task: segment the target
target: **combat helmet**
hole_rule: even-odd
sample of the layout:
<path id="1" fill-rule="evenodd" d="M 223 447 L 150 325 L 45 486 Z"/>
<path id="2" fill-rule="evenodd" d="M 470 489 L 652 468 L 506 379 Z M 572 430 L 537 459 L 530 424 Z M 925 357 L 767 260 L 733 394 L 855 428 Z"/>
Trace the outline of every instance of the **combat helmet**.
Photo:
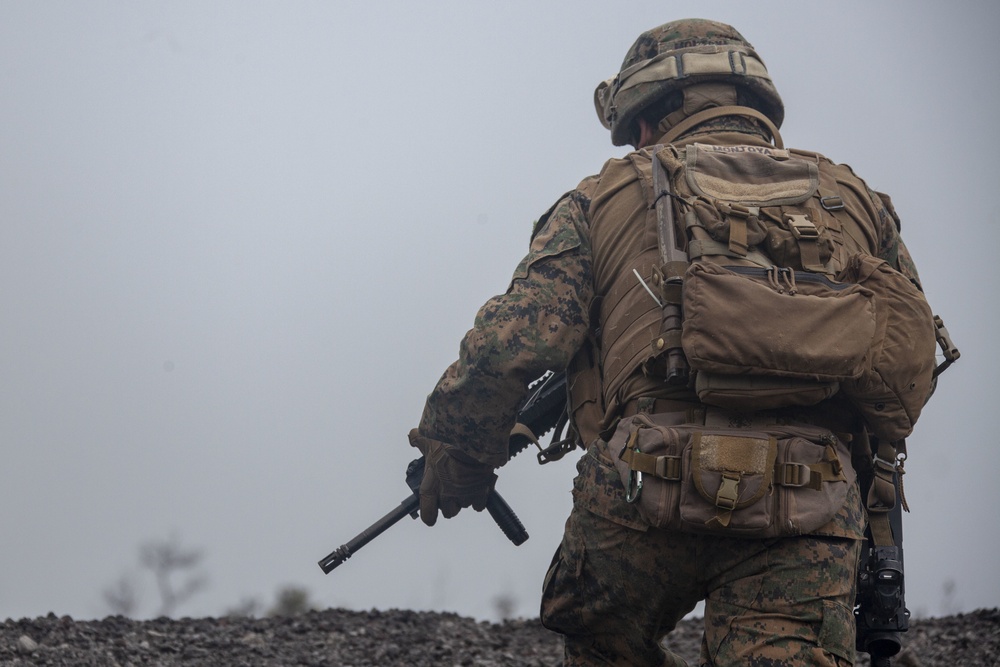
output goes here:
<path id="1" fill-rule="evenodd" d="M 629 50 L 617 75 L 598 85 L 594 98 L 597 113 L 603 125 L 611 131 L 613 145 L 621 146 L 631 143 L 632 124 L 642 111 L 671 94 L 703 83 L 722 83 L 744 88 L 756 94 L 760 110 L 777 128 L 782 124 L 784 107 L 762 60 L 751 45 L 739 32 L 729 25 L 705 19 L 684 19 L 667 23 L 642 33 Z"/>

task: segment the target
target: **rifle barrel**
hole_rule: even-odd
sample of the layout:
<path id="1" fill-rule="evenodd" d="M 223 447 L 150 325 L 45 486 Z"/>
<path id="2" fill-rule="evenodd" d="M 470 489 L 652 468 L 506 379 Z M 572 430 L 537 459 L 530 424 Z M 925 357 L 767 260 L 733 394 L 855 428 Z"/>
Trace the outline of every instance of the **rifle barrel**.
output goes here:
<path id="1" fill-rule="evenodd" d="M 395 508 L 348 542 L 332 552 L 317 563 L 326 575 L 351 557 L 357 551 L 391 527 L 405 516 L 411 514 L 415 516 L 419 509 L 419 493 L 415 491 Z M 522 523 L 500 494 L 493 490 L 487 501 L 487 508 L 491 516 L 511 542 L 518 546 L 528 539 L 528 535 Z"/>
<path id="2" fill-rule="evenodd" d="M 415 492 L 394 509 L 349 541 L 319 561 L 319 565 L 326 575 L 345 561 L 356 552 L 407 515 L 416 512 L 419 508 L 419 494 Z"/>

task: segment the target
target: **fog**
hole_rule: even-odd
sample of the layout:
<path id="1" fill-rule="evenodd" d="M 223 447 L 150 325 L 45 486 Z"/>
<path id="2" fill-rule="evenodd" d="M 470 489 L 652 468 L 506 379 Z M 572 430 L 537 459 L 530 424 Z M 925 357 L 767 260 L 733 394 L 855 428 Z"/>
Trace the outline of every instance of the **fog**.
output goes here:
<path id="1" fill-rule="evenodd" d="M 539 467 L 528 453 L 501 470 L 498 487 L 532 535 L 524 546 L 512 547 L 486 515 L 467 511 L 432 528 L 407 518 L 328 576 L 315 563 L 405 498 L 404 468 L 417 455 L 405 438 L 481 303 L 504 289 L 526 248 L 532 224 L 559 196 L 618 154 L 592 109 L 595 84 L 614 74 L 638 33 L 675 18 L 702 16 L 732 23 L 758 48 L 786 104 L 785 142 L 848 163 L 874 188 L 891 193 L 932 306 L 944 319 L 963 357 L 944 377 L 908 444 L 905 533 L 908 605 L 918 615 L 938 615 L 1000 604 L 997 524 L 999 449 L 991 429 L 998 395 L 996 217 L 992 211 L 998 170 L 996 5 L 988 2 L 928 3 L 510 2 L 506 3 L 126 2 L 0 2 L 0 379 L 0 564 L 0 619 L 57 613 L 92 619 L 110 613 L 102 592 L 124 576 L 138 586 L 140 616 L 155 614 L 159 600 L 154 581 L 138 560 L 139 545 L 172 537 L 205 554 L 197 568 L 208 584 L 177 609 L 178 615 L 218 615 L 251 598 L 266 606 L 284 586 L 302 587 L 318 607 L 435 609 L 494 619 L 502 595 L 520 616 L 537 613 L 541 582 L 571 506 L 572 459 Z"/>

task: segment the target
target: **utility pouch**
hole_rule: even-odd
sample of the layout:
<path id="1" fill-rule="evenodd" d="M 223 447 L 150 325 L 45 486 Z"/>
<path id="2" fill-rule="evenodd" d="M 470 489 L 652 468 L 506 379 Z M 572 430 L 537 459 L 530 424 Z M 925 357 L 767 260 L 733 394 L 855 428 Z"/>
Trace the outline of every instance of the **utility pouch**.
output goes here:
<path id="1" fill-rule="evenodd" d="M 685 276 L 683 302 L 685 320 L 681 343 L 693 371 L 710 374 L 695 385 L 702 402 L 730 409 L 758 409 L 814 404 L 836 393 L 839 382 L 861 376 L 877 329 L 873 291 L 857 284 L 835 282 L 821 274 L 781 267 L 725 266 L 705 261 L 693 262 Z"/>
<path id="2" fill-rule="evenodd" d="M 804 534 L 816 530 L 832 519 L 846 501 L 848 487 L 856 480 L 847 445 L 828 430 L 809 425 L 771 425 L 748 429 L 707 427 L 701 424 L 681 423 L 677 413 L 650 415 L 642 413 L 620 421 L 608 448 L 626 490 L 626 499 L 637 506 L 641 518 L 653 527 L 692 532 L 758 538 Z"/>
<path id="3" fill-rule="evenodd" d="M 691 473 L 682 480 L 680 511 L 681 524 L 693 530 L 703 529 L 711 532 L 754 533 L 766 530 L 773 522 L 774 503 L 771 497 L 774 468 L 777 452 L 777 439 L 765 433 L 728 430 L 696 430 L 691 434 L 690 443 L 685 453 Z"/>

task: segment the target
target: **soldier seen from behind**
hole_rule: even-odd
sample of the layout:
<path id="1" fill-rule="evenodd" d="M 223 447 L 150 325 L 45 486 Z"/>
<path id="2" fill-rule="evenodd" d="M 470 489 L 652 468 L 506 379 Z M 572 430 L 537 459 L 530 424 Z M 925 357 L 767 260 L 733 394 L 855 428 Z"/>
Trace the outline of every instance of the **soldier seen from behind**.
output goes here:
<path id="1" fill-rule="evenodd" d="M 508 438 L 529 383 L 547 371 L 567 372 L 571 428 L 583 449 L 564 535 L 545 580 L 540 616 L 545 626 L 564 635 L 566 665 L 682 665 L 661 641 L 700 600 L 706 602 L 701 665 L 850 665 L 855 662 L 855 587 L 868 521 L 886 538 L 884 514 L 892 505 L 898 453 L 931 392 L 936 341 L 933 320 L 889 198 L 870 189 L 851 169 L 812 152 L 785 148 L 779 132 L 785 108 L 760 56 L 741 34 L 724 23 L 688 18 L 645 31 L 629 50 L 618 74 L 597 87 L 594 104 L 615 145 L 635 148 L 565 194 L 536 222 L 529 249 L 505 292 L 482 306 L 454 361 L 431 392 L 410 442 L 425 455 L 426 467 L 420 490 L 420 515 L 428 526 L 469 506 L 481 511 L 508 456 Z M 874 477 L 863 492 L 857 476 Z"/>

